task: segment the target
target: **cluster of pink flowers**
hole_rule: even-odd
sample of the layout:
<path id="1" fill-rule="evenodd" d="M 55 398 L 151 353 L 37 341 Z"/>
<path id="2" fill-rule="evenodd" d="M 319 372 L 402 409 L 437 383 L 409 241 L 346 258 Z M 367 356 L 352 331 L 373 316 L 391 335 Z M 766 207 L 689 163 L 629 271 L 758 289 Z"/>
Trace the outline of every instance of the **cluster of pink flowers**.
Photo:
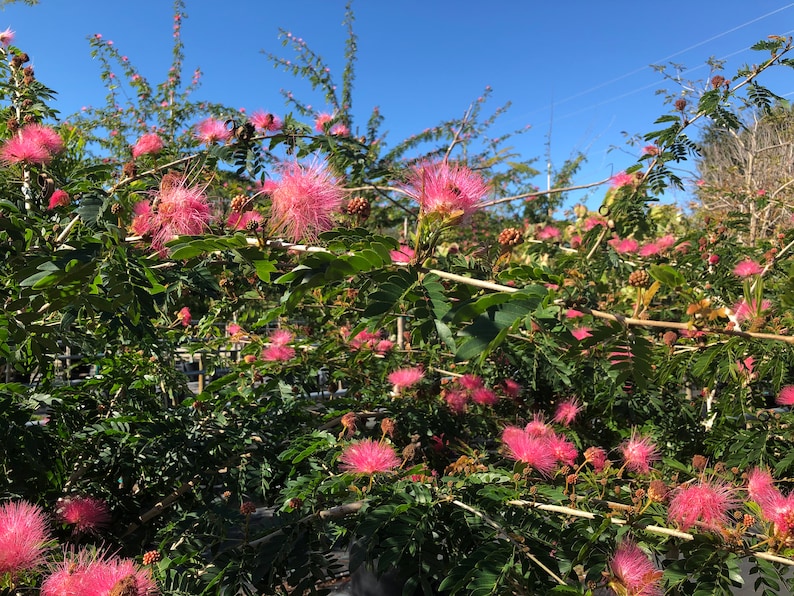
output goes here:
<path id="1" fill-rule="evenodd" d="M 265 361 L 269 361 L 273 362 L 278 361 L 282 362 L 291 360 L 295 355 L 295 349 L 287 345 L 294 340 L 293 334 L 287 330 L 277 329 L 271 333 L 269 337 L 270 345 L 263 350 L 260 358 Z"/>
<path id="2" fill-rule="evenodd" d="M 165 243 L 180 235 L 197 235 L 203 233 L 211 218 L 210 206 L 202 189 L 195 187 L 188 187 L 186 179 L 174 174 L 168 174 L 162 178 L 155 208 L 150 201 L 138 202 L 134 208 L 134 217 L 130 227 L 131 232 L 140 236 L 151 236 L 152 247 L 159 252 L 164 252 Z"/>
<path id="3" fill-rule="evenodd" d="M 631 238 L 621 239 L 615 236 L 607 242 L 619 254 L 631 254 L 636 253 L 639 249 L 639 244 L 636 240 Z"/>
<path id="4" fill-rule="evenodd" d="M 553 428 L 544 422 L 542 414 L 536 414 L 532 421 L 522 428 L 515 426 L 507 426 L 502 433 L 502 440 L 507 450 L 508 457 L 527 464 L 540 473 L 547 476 L 551 474 L 558 464 L 573 466 L 578 456 L 578 451 L 573 443 L 566 437 L 555 432 Z"/>
<path id="5" fill-rule="evenodd" d="M 423 214 L 432 213 L 447 215 L 462 213 L 465 217 L 478 209 L 481 200 L 488 192 L 488 186 L 481 176 L 464 166 L 456 166 L 442 160 L 441 162 L 425 162 L 412 168 L 403 190 L 418 202 Z"/>
<path id="6" fill-rule="evenodd" d="M 784 496 L 775 485 L 769 470 L 756 468 L 748 474 L 747 488 L 750 499 L 757 503 L 765 519 L 773 524 L 773 535 L 780 541 L 790 547 L 794 542 L 794 492 Z"/>
<path id="7" fill-rule="evenodd" d="M 455 380 L 454 384 L 449 388 L 444 390 L 444 399 L 448 407 L 455 413 L 464 413 L 470 401 L 482 406 L 493 406 L 500 400 L 499 395 L 491 389 L 485 386 L 482 378 L 476 375 L 470 374 L 465 374 Z"/>
<path id="8" fill-rule="evenodd" d="M 373 351 L 378 354 L 384 354 L 388 352 L 393 348 L 394 344 L 391 340 L 383 338 L 380 332 L 372 332 L 364 330 L 357 334 L 348 341 L 350 347 L 354 350 L 368 349 Z M 341 330 L 343 337 L 348 337 L 350 331 L 346 328 L 342 328 Z"/>
<path id="9" fill-rule="evenodd" d="M 64 147 L 63 141 L 57 132 L 52 128 L 39 124 L 33 123 L 20 128 L 17 134 L 8 139 L 0 149 L 0 161 L 6 164 L 15 164 L 19 163 L 43 165 L 50 163 L 55 155 L 63 151 Z"/>
<path id="10" fill-rule="evenodd" d="M 109 556 L 105 553 L 94 555 L 85 550 L 64 552 L 64 560 L 58 564 L 53 573 L 41 585 L 41 596 L 62 596 L 68 594 L 78 594 L 82 596 L 103 596 L 114 594 L 129 596 L 155 596 L 160 593 L 149 569 L 139 569 L 132 560 Z"/>
<path id="11" fill-rule="evenodd" d="M 648 257 L 663 254 L 675 246 L 676 241 L 677 241 L 675 237 L 671 235 L 665 235 L 639 247 L 638 252 L 639 256 L 644 257 Z"/>
<path id="12" fill-rule="evenodd" d="M 358 474 L 371 475 L 375 473 L 385 473 L 393 470 L 401 465 L 401 460 L 391 445 L 383 442 L 377 442 L 370 439 L 366 439 L 352 444 L 345 448 L 339 458 L 341 463 L 340 469 Z"/>
<path id="13" fill-rule="evenodd" d="M 281 178 L 270 193 L 271 203 L 271 217 L 270 222 L 271 232 L 275 235 L 282 235 L 292 242 L 297 242 L 301 240 L 314 241 L 319 233 L 331 229 L 334 224 L 334 213 L 339 212 L 343 199 L 343 191 L 337 180 L 322 162 L 316 161 L 307 165 L 302 165 L 296 162 L 286 162 L 279 167 Z"/>

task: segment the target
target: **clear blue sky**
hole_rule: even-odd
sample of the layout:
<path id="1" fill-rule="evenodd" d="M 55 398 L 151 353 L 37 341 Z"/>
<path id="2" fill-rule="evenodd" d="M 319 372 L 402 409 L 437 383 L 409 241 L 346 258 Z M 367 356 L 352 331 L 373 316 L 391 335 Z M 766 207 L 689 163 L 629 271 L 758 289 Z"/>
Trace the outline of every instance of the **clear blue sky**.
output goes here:
<path id="1" fill-rule="evenodd" d="M 492 109 L 510 100 L 513 106 L 499 122 L 497 133 L 532 126 L 514 145 L 525 157 L 538 157 L 539 170 L 545 165 L 545 144 L 551 130 L 552 159 L 558 165 L 575 150 L 588 154 L 588 162 L 575 180 L 579 184 L 603 179 L 633 163 L 640 149 L 626 146 L 626 136 L 654 130 L 653 120 L 669 109 L 656 90 L 674 88 L 648 65 L 675 61 L 689 67 L 693 79 L 706 77 L 706 58 L 727 58 L 727 74 L 744 64 L 760 62 L 765 56 L 747 49 L 769 34 L 790 35 L 794 29 L 794 3 L 768 0 L 711 0 L 670 3 L 617 0 L 602 2 L 579 0 L 536 2 L 521 0 L 401 0 L 396 2 L 357 0 L 353 3 L 359 40 L 353 112 L 362 129 L 373 106 L 379 106 L 386 119 L 387 145 L 464 112 L 489 84 L 493 89 Z M 203 85 L 196 97 L 252 111 L 263 108 L 281 115 L 286 110 L 279 89 L 291 87 L 321 112 L 325 108 L 319 99 L 299 93 L 306 86 L 272 67 L 263 51 L 291 57 L 276 38 L 280 27 L 308 41 L 340 78 L 346 32 L 342 26 L 345 0 L 189 0 L 182 34 L 186 45 L 185 80 L 197 66 L 204 72 Z M 0 14 L 0 30 L 8 26 L 17 32 L 15 44 L 31 55 L 38 79 L 60 93 L 56 106 L 65 118 L 85 105 L 102 105 L 105 93 L 86 38 L 96 32 L 111 40 L 154 84 L 164 78 L 171 61 L 172 3 L 168 0 L 41 0 L 39 6 L 9 5 Z M 794 69 L 760 79 L 780 95 L 794 96 Z M 679 193 L 669 199 L 685 201 L 687 195 Z M 603 195 L 597 192 L 592 199 L 597 205 Z M 545 188 L 545 177 L 539 177 L 536 184 Z"/>

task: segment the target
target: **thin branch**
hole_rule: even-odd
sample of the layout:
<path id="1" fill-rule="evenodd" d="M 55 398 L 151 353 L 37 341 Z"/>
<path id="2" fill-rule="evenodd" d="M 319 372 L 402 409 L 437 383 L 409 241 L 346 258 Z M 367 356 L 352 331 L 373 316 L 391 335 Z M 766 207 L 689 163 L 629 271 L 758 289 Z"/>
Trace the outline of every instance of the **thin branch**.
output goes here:
<path id="1" fill-rule="evenodd" d="M 499 532 L 498 536 L 510 542 L 516 548 L 547 573 L 551 577 L 561 585 L 566 585 L 565 581 L 557 575 L 529 551 L 525 545 L 519 543 L 514 539 L 497 523 L 483 513 L 456 499 L 449 501 L 459 507 L 475 515 L 481 519 L 487 524 Z"/>
<path id="2" fill-rule="evenodd" d="M 523 199 L 551 194 L 556 194 L 575 190 L 579 190 L 602 185 L 610 181 L 611 177 L 600 181 L 567 187 L 555 188 L 542 191 L 535 191 L 488 201 L 479 204 L 480 207 L 487 207 L 495 205 L 520 199 Z"/>

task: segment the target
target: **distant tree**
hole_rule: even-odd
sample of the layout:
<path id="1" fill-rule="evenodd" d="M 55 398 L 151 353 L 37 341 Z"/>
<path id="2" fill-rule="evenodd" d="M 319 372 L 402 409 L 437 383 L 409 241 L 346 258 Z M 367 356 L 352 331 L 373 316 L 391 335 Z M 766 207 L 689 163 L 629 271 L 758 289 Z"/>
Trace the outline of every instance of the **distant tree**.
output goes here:
<path id="1" fill-rule="evenodd" d="M 788 102 L 780 102 L 766 111 L 746 111 L 747 115 L 738 128 L 723 127 L 712 124 L 705 129 L 700 146 L 701 156 L 697 165 L 700 179 L 697 194 L 703 210 L 710 214 L 738 217 L 746 222 L 746 233 L 750 242 L 770 236 L 781 226 L 789 227 L 794 210 L 794 110 Z"/>

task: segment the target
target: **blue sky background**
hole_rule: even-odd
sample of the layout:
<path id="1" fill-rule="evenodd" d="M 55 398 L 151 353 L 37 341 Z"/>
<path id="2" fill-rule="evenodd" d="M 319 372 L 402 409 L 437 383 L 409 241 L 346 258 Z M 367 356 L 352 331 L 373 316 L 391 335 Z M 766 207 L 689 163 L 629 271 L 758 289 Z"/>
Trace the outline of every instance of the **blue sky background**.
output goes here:
<path id="1" fill-rule="evenodd" d="M 714 0 L 674 3 L 624 1 L 594 2 L 582 0 L 531 2 L 520 0 L 403 0 L 396 2 L 354 1 L 358 47 L 353 113 L 362 130 L 373 107 L 380 106 L 389 145 L 451 117 L 460 116 L 489 84 L 493 89 L 491 110 L 511 100 L 513 106 L 498 122 L 496 134 L 531 126 L 513 145 L 525 158 L 538 157 L 538 169 L 545 168 L 545 144 L 550 137 L 552 161 L 558 166 L 574 152 L 583 151 L 589 159 L 575 179 L 580 184 L 603 179 L 634 163 L 641 146 L 627 147 L 626 138 L 655 129 L 653 120 L 668 110 L 658 89 L 676 89 L 649 65 L 676 62 L 691 68 L 686 76 L 701 80 L 709 74 L 704 62 L 710 57 L 725 58 L 727 77 L 743 64 L 761 62 L 766 56 L 747 48 L 770 34 L 791 35 L 794 30 L 794 3 L 768 0 Z M 277 39 L 279 27 L 292 32 L 324 57 L 339 81 L 344 60 L 344 0 L 189 0 L 182 34 L 186 46 L 185 81 L 197 66 L 205 73 L 197 98 L 238 107 L 284 113 L 286 105 L 278 90 L 289 87 L 320 111 L 327 111 L 321 100 L 299 92 L 307 87 L 274 67 L 263 52 L 292 57 Z M 31 56 L 38 80 L 59 92 L 56 107 L 64 118 L 86 105 L 102 105 L 105 95 L 98 64 L 91 59 L 87 37 L 101 32 L 154 84 L 164 79 L 171 62 L 173 4 L 167 0 L 114 1 L 110 0 L 42 0 L 38 6 L 8 5 L 0 14 L 0 29 L 10 26 L 16 33 L 15 44 Z M 794 97 L 794 69 L 780 69 L 759 80 L 780 95 Z M 604 188 L 591 194 L 587 204 L 600 204 Z M 665 200 L 687 202 L 687 192 L 670 194 Z M 545 188 L 545 174 L 535 182 Z"/>

